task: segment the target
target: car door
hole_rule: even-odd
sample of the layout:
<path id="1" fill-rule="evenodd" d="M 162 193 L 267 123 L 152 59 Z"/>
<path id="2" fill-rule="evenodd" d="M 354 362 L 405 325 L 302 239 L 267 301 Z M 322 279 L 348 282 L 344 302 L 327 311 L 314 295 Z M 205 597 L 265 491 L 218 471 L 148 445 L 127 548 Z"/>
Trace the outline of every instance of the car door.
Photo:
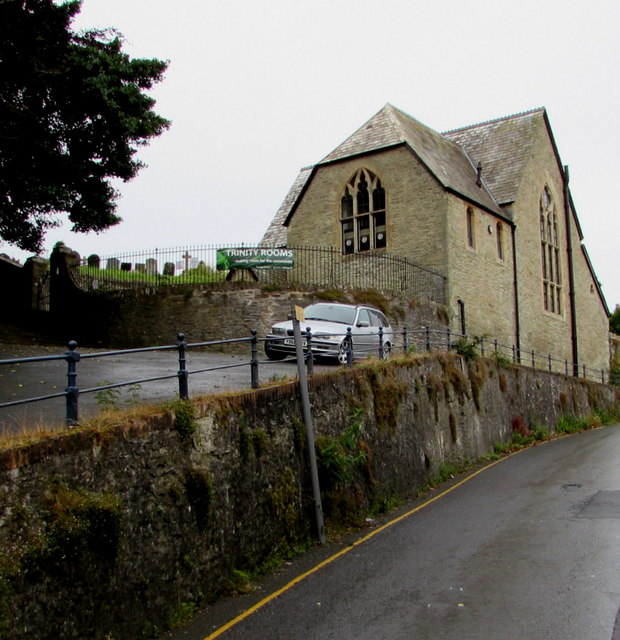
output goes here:
<path id="1" fill-rule="evenodd" d="M 377 332 L 379 327 L 373 327 L 369 308 L 359 308 L 357 314 L 354 327 L 352 327 L 354 350 L 354 354 L 359 357 L 364 357 L 370 352 L 377 348 L 378 342 Z"/>

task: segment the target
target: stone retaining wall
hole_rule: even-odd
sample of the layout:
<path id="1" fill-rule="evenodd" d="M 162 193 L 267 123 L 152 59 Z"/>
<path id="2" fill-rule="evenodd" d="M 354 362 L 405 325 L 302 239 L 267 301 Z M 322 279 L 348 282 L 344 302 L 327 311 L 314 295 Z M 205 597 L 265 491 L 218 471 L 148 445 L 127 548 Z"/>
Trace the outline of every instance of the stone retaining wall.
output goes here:
<path id="1" fill-rule="evenodd" d="M 208 397 L 191 405 L 179 403 L 148 419 L 120 418 L 114 427 L 71 431 L 0 452 L 0 638 L 124 639 L 156 637 L 183 612 L 229 591 L 235 570 L 252 571 L 271 558 L 284 556 L 314 537 L 313 506 L 304 429 L 297 382 L 239 394 Z M 376 361 L 310 378 L 310 390 L 328 534 L 334 522 L 348 522 L 400 500 L 408 500 L 446 464 L 481 458 L 497 443 L 509 441 L 514 423 L 553 427 L 560 417 L 609 410 L 619 404 L 618 389 L 480 358 L 470 363 L 455 355 L 380 362 Z"/>

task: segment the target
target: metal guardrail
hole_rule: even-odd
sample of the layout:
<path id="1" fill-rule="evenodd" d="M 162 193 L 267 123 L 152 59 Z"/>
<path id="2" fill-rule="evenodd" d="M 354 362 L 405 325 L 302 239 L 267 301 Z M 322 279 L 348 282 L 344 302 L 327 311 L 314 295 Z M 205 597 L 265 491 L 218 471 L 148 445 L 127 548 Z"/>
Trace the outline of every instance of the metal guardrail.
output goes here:
<path id="1" fill-rule="evenodd" d="M 289 268 L 279 268 L 240 270 L 243 278 L 266 285 L 279 286 L 291 285 L 300 286 L 310 285 L 331 288 L 377 289 L 399 293 L 403 292 L 440 303 L 445 303 L 445 276 L 415 263 L 408 258 L 392 254 L 368 252 L 344 255 L 340 250 L 328 247 L 288 247 L 294 253 L 294 265 Z M 228 273 L 217 269 L 217 251 L 225 248 L 252 251 L 266 250 L 266 247 L 202 245 L 185 247 L 169 248 L 99 257 L 91 255 L 71 265 L 72 278 L 82 289 L 104 291 L 179 285 L 198 285 L 224 282 Z"/>
<path id="2" fill-rule="evenodd" d="M 231 368 L 250 366 L 250 388 L 259 388 L 259 365 L 267 363 L 288 362 L 295 360 L 293 356 L 278 361 L 260 360 L 258 356 L 258 344 L 266 338 L 258 338 L 256 330 L 252 330 L 250 336 L 238 338 L 191 343 L 186 342 L 184 333 L 178 333 L 177 344 L 81 354 L 75 341 L 70 341 L 64 354 L 0 360 L 0 365 L 26 364 L 55 360 L 65 360 L 67 364 L 67 387 L 61 392 L 17 400 L 0 404 L 0 409 L 8 407 L 63 397 L 66 397 L 66 425 L 71 426 L 78 424 L 80 395 L 168 379 L 177 379 L 179 398 L 183 400 L 189 399 L 189 379 L 192 375 Z M 399 331 L 385 332 L 379 328 L 377 345 L 355 346 L 352 332 L 350 327 L 342 334 L 347 366 L 353 365 L 354 356 L 376 354 L 378 358 L 386 358 L 390 355 L 386 347 L 389 341 L 391 351 L 409 354 L 417 352 L 452 351 L 466 355 L 490 356 L 504 359 L 509 362 L 597 381 L 605 384 L 610 382 L 609 371 L 590 368 L 583 364 L 576 365 L 566 360 L 501 344 L 496 340 L 470 337 L 447 330 L 440 331 L 427 328 L 411 331 L 406 327 Z M 125 381 L 81 389 L 78 386 L 78 364 L 81 360 L 155 351 L 177 351 L 178 373 Z M 192 370 L 187 369 L 187 353 L 189 349 L 229 344 L 233 343 L 248 343 L 250 347 L 250 358 L 246 361 Z M 313 334 L 308 329 L 301 334 L 304 341 L 303 350 L 307 373 L 313 373 L 314 355 L 312 348 Z M 269 341 L 284 340 L 286 336 L 278 337 L 270 336 Z"/>

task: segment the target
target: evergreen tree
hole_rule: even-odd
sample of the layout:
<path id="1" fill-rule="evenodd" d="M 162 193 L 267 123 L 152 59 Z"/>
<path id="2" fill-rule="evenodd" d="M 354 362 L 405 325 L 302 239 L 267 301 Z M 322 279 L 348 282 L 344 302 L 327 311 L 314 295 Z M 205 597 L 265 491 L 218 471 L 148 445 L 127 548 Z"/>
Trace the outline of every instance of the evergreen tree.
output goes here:
<path id="1" fill-rule="evenodd" d="M 56 4 L 51 0 L 0 0 L 0 238 L 22 249 L 35 252 L 40 251 L 46 230 L 60 224 L 59 214 L 67 214 L 75 232 L 101 231 L 121 221 L 115 213 L 117 193 L 110 184 L 110 178 L 132 179 L 143 165 L 135 156 L 138 147 L 167 128 L 170 122 L 153 112 L 154 100 L 144 92 L 161 80 L 168 63 L 154 59 L 132 59 L 122 51 L 122 36 L 114 30 L 75 32 L 70 24 L 81 7 L 81 0 Z"/>
<path id="2" fill-rule="evenodd" d="M 620 305 L 616 305 L 614 312 L 610 315 L 610 331 L 620 336 Z"/>

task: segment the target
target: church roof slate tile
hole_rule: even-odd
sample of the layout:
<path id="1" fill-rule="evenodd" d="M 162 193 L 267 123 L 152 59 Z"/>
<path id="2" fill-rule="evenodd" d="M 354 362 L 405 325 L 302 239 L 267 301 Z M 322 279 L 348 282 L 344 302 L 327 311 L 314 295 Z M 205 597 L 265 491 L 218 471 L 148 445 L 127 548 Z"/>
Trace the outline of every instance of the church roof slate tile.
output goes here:
<path id="1" fill-rule="evenodd" d="M 486 208 L 502 216 L 506 216 L 484 184 L 478 187 L 476 165 L 458 144 L 443 136 L 397 108 L 388 104 L 322 160 L 319 164 L 324 164 L 403 143 L 409 147 L 443 186 Z"/>
<path id="2" fill-rule="evenodd" d="M 539 128 L 546 120 L 545 108 L 541 108 L 439 133 L 392 105 L 387 104 L 318 163 L 302 169 L 261 241 L 263 245 L 286 246 L 286 226 L 305 187 L 316 168 L 349 158 L 406 144 L 445 189 L 452 191 L 502 217 L 511 219 L 510 214 L 501 207 L 514 201 Z M 481 186 L 477 185 L 477 164 L 481 163 Z"/>
<path id="3" fill-rule="evenodd" d="M 458 144 L 477 162 L 481 162 L 483 178 L 498 202 L 502 204 L 514 202 L 525 166 L 529 159 L 536 134 L 545 118 L 544 107 L 533 110 L 445 132 L 442 135 Z"/>

